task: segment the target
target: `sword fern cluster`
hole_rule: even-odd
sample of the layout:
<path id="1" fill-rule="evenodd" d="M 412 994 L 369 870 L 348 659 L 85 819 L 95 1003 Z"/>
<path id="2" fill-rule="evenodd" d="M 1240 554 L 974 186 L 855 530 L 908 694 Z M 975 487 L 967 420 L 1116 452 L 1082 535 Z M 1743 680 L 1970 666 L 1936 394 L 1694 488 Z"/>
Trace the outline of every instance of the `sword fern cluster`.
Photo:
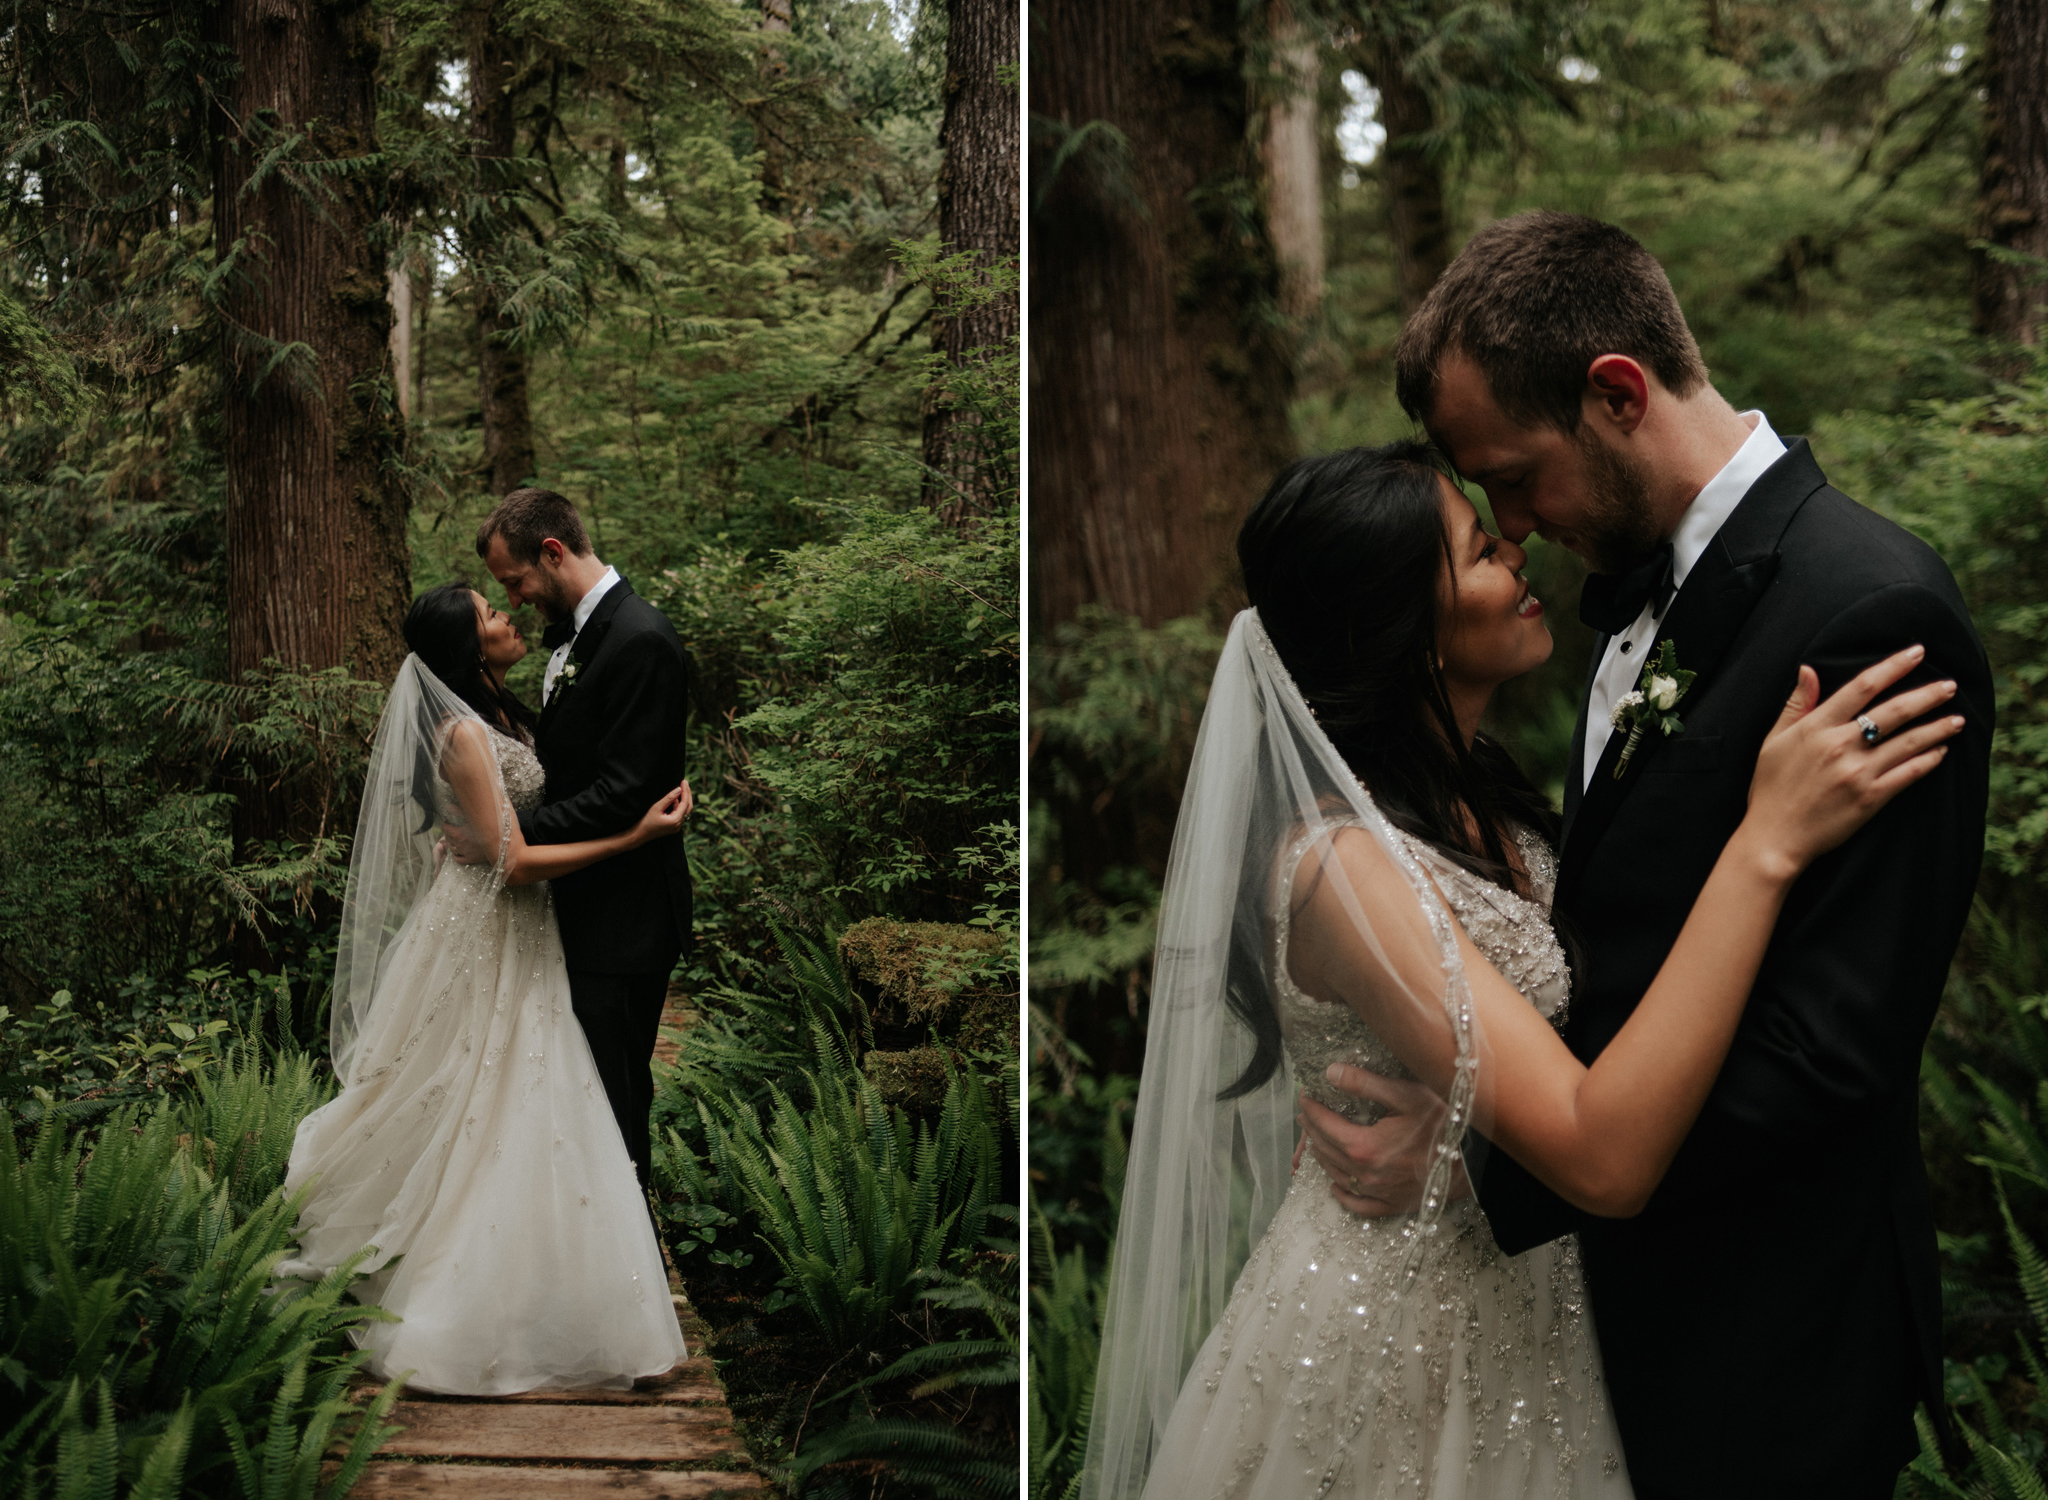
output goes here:
<path id="1" fill-rule="evenodd" d="M 328 1094 L 305 1057 L 287 1057 L 268 1067 L 246 1053 L 175 1104 L 126 1107 L 105 1117 L 94 1132 L 67 1131 L 62 1114 L 47 1111 L 32 1140 L 18 1141 L 11 1118 L 0 1114 L 0 1494 L 68 1496 L 232 1495 L 247 1500 L 324 1500 L 344 1493 L 381 1439 L 397 1387 L 359 1412 L 344 1390 L 358 1360 L 343 1341 L 346 1329 L 378 1315 L 345 1300 L 351 1274 L 342 1268 L 317 1285 L 279 1285 L 270 1274 L 292 1238 L 298 1205 L 283 1194 L 281 1175 L 298 1118 Z M 341 1467 L 321 1472 L 337 1440 L 348 1443 Z"/>
<path id="2" fill-rule="evenodd" d="M 745 1103 L 714 1096 L 696 1100 L 709 1153 L 705 1163 L 671 1130 L 667 1141 L 670 1167 L 691 1196 L 749 1221 L 785 1270 L 789 1289 L 836 1344 L 858 1344 L 879 1336 L 895 1312 L 912 1303 L 926 1276 L 978 1246 L 988 1229 L 999 1172 L 996 1121 L 986 1088 L 974 1073 L 953 1074 L 937 1124 L 913 1123 L 903 1111 L 885 1104 L 865 1076 L 846 1065 L 832 1072 L 806 1074 L 812 1105 L 805 1110 L 776 1085 L 764 1116 Z"/>

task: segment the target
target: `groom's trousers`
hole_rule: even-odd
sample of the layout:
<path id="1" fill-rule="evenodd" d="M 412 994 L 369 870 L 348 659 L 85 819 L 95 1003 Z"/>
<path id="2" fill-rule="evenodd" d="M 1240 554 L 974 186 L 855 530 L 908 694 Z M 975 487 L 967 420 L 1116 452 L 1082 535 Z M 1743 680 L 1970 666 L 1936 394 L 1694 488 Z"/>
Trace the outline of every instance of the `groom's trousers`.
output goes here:
<path id="1" fill-rule="evenodd" d="M 574 1012 L 588 1041 L 600 1079 L 644 1191 L 651 1182 L 650 1116 L 653 1094 L 651 1063 L 667 989 L 668 972 L 636 974 L 596 973 L 571 969 L 568 974 Z"/>

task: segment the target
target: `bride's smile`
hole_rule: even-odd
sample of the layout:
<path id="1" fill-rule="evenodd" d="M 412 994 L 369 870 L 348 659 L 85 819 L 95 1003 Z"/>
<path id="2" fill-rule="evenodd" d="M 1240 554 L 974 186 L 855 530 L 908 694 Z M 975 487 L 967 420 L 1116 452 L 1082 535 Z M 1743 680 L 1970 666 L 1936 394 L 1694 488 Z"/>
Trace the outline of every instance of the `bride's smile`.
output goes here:
<path id="1" fill-rule="evenodd" d="M 1518 544 L 1485 531 L 1471 501 L 1447 478 L 1439 478 L 1446 543 L 1438 633 L 1444 685 L 1468 741 L 1495 687 L 1536 667 L 1548 659 L 1554 646 L 1541 606 L 1523 575 L 1528 555 Z"/>

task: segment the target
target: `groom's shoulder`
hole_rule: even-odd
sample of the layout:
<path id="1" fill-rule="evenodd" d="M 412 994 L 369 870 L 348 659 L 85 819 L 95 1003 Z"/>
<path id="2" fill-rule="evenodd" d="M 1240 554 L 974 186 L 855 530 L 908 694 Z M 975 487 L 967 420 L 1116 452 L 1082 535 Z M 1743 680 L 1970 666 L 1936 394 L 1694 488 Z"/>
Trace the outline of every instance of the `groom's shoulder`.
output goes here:
<path id="1" fill-rule="evenodd" d="M 1900 585 L 1924 587 L 1966 615 L 1967 609 L 1949 567 L 1932 547 L 1896 522 L 1824 481 L 1803 505 L 1778 544 L 1781 557 L 1788 563 L 1807 564 L 1795 570 L 1847 601 Z"/>
<path id="2" fill-rule="evenodd" d="M 636 593 L 630 593 L 623 598 L 614 617 L 613 628 L 625 637 L 644 635 L 660 638 L 680 652 L 684 649 L 680 637 L 667 617 L 658 607 Z"/>

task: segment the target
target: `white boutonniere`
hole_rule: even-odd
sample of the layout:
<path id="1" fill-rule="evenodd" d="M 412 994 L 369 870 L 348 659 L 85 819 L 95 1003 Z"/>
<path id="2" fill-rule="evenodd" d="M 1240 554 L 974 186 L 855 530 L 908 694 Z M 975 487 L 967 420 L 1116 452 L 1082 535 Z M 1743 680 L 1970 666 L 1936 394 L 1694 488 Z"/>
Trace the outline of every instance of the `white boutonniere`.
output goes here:
<path id="1" fill-rule="evenodd" d="M 1683 732 L 1683 723 L 1672 711 L 1689 689 L 1697 674 L 1677 666 L 1674 644 L 1667 637 L 1644 663 L 1636 689 L 1624 695 L 1615 705 L 1611 719 L 1613 730 L 1629 735 L 1613 773 L 1617 780 L 1623 775 L 1646 730 L 1654 725 L 1667 737 Z"/>
<path id="2" fill-rule="evenodd" d="M 553 687 L 548 696 L 550 702 L 558 698 L 574 684 L 580 671 L 580 664 L 572 657 L 564 661 L 557 673 Z"/>

